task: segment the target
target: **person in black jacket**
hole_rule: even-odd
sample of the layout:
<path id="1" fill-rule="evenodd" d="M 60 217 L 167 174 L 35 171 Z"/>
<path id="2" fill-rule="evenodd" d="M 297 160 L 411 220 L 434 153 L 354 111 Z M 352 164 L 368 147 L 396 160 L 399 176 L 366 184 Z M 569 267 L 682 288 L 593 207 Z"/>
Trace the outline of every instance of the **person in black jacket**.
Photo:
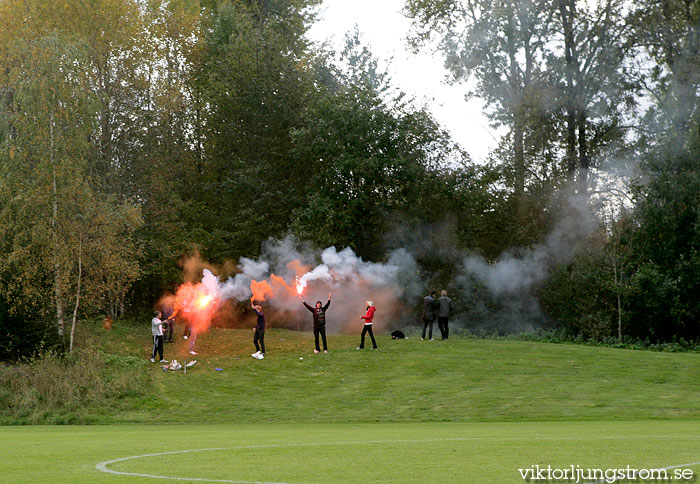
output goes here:
<path id="1" fill-rule="evenodd" d="M 442 289 L 441 293 L 441 297 L 437 301 L 438 325 L 442 336 L 442 340 L 447 340 L 449 336 L 449 328 L 448 321 L 452 311 L 452 306 L 451 299 L 447 295 L 447 291 Z"/>
<path id="2" fill-rule="evenodd" d="M 165 304 L 161 307 L 162 319 L 165 324 L 163 329 L 168 332 L 164 336 L 164 343 L 172 343 L 173 339 L 175 320 L 173 314 L 174 310 L 172 306 L 168 304 Z"/>
<path id="3" fill-rule="evenodd" d="M 321 301 L 317 301 L 313 308 L 304 301 L 301 295 L 298 297 L 307 309 L 312 312 L 313 318 L 313 329 L 315 341 L 315 348 L 314 353 L 320 353 L 319 338 L 319 334 L 322 336 L 324 353 L 327 353 L 327 344 L 325 326 L 326 321 L 325 314 L 331 302 L 331 293 L 329 293 L 327 302 L 325 306 L 322 305 Z"/>
<path id="4" fill-rule="evenodd" d="M 257 359 L 264 359 L 265 355 L 265 345 L 264 341 L 265 331 L 265 316 L 262 307 L 259 305 L 255 305 L 253 298 L 250 299 L 251 307 L 257 315 L 257 320 L 256 325 L 253 330 L 254 332 L 254 344 L 257 351 L 251 355 L 253 357 Z"/>
<path id="5" fill-rule="evenodd" d="M 436 303 L 435 296 L 436 295 L 435 291 L 432 291 L 429 296 L 426 296 L 423 301 L 423 309 L 422 318 L 424 323 L 422 333 L 421 340 L 424 340 L 426 335 L 426 329 L 429 329 L 429 336 L 430 341 L 433 341 L 432 335 L 433 329 L 433 325 L 435 318 Z"/>

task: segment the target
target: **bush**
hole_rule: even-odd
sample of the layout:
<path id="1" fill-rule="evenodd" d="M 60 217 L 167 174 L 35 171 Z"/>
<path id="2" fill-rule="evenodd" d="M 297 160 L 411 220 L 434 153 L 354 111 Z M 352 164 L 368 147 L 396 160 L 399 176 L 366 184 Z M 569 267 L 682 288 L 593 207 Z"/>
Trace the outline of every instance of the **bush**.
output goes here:
<path id="1" fill-rule="evenodd" d="M 95 423 L 100 415 L 116 401 L 126 396 L 140 395 L 149 385 L 149 377 L 144 362 L 134 357 L 127 356 L 103 355 L 93 351 L 77 351 L 72 355 L 62 355 L 54 351 L 50 351 L 13 366 L 0 367 L 0 424 L 30 424 Z"/>
<path id="2" fill-rule="evenodd" d="M 564 333 L 573 338 L 579 337 L 583 340 L 603 341 L 607 338 L 615 336 L 617 332 L 616 294 L 611 269 L 605 260 L 604 254 L 591 250 L 580 250 L 570 263 L 554 270 L 541 297 L 541 303 L 547 314 L 557 322 Z"/>
<path id="3" fill-rule="evenodd" d="M 16 361 L 21 358 L 46 349 L 59 347 L 60 342 L 55 330 L 42 319 L 32 319 L 18 313 L 11 313 L 5 299 L 0 295 L 0 361 Z"/>

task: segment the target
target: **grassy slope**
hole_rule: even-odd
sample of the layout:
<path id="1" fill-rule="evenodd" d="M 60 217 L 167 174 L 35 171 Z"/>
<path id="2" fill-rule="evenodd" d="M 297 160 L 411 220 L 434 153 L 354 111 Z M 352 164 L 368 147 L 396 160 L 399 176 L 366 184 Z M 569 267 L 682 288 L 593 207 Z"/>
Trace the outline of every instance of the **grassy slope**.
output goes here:
<path id="1" fill-rule="evenodd" d="M 268 357 L 261 361 L 253 360 L 252 331 L 215 329 L 198 340 L 198 362 L 186 375 L 181 372 L 164 373 L 153 364 L 153 387 L 148 396 L 125 399 L 106 408 L 91 409 L 92 421 L 103 423 L 132 422 L 195 422 L 199 423 L 324 422 L 515 421 L 650 419 L 695 419 L 700 417 L 700 357 L 694 353 L 659 353 L 580 346 L 463 339 L 430 342 L 413 339 L 394 341 L 383 335 L 378 338 L 379 351 L 356 351 L 359 335 L 330 335 L 330 354 L 313 355 L 312 335 L 308 333 L 269 329 L 266 338 Z M 97 344 L 107 353 L 139 356 L 146 360 L 149 350 L 149 326 L 145 324 L 140 327 L 123 325 L 109 333 L 87 326 L 80 337 L 81 344 Z M 189 360 L 183 340 L 166 346 L 166 359 Z"/>

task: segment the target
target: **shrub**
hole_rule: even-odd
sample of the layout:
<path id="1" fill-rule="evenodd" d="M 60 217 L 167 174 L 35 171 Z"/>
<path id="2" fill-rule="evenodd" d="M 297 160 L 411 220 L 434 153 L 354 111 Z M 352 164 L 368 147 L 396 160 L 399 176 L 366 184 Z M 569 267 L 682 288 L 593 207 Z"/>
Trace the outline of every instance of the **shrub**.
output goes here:
<path id="1" fill-rule="evenodd" d="M 134 357 L 127 356 L 105 355 L 92 351 L 77 351 L 72 355 L 62 355 L 54 351 L 49 351 L 16 365 L 0 367 L 0 422 L 29 424 L 48 423 L 92 423 L 118 399 L 143 393 L 148 385 L 148 375 L 144 362 Z"/>

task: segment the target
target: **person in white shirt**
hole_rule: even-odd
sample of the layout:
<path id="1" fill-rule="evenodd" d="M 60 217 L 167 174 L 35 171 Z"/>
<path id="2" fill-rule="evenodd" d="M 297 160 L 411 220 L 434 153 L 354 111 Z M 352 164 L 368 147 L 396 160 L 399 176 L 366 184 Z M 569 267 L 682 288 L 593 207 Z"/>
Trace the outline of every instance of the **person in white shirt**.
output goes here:
<path id="1" fill-rule="evenodd" d="M 163 329 L 162 327 L 164 323 L 161 319 L 161 311 L 154 311 L 154 317 L 152 320 L 152 326 L 153 344 L 152 353 L 150 361 L 155 362 L 156 351 L 159 354 L 161 363 L 167 363 L 168 361 L 164 359 L 163 350 L 164 343 L 163 334 Z"/>

